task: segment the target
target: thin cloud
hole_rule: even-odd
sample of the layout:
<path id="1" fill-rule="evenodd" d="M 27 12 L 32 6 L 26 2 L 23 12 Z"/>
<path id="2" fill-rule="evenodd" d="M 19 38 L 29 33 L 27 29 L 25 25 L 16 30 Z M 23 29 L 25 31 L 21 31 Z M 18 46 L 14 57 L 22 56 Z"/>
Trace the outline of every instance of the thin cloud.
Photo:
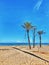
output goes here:
<path id="1" fill-rule="evenodd" d="M 39 0 L 35 6 L 34 5 L 34 9 L 39 10 L 40 7 L 43 1 L 44 0 Z"/>

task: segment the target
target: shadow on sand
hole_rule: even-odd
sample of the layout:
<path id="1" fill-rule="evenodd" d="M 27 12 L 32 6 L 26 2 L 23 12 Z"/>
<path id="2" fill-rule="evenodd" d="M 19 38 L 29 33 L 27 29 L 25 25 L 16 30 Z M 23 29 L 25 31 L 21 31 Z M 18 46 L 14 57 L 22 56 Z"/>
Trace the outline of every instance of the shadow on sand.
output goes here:
<path id="1" fill-rule="evenodd" d="M 49 61 L 38 56 L 32 53 L 25 51 L 22 50 L 18 48 L 12 47 L 13 48 L 20 51 L 28 54 L 40 59 L 44 61 L 49 63 Z"/>
<path id="2" fill-rule="evenodd" d="M 0 50 L 4 51 L 5 50 L 11 50 L 9 49 L 0 49 Z"/>

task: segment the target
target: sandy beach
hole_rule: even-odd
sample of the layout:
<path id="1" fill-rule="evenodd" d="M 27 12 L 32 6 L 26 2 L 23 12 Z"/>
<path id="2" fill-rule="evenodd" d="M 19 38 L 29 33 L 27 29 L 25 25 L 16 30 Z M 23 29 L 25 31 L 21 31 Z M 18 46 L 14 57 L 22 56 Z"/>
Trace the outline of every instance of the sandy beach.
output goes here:
<path id="1" fill-rule="evenodd" d="M 46 62 L 49 61 L 49 46 L 42 46 L 42 48 L 40 48 L 36 46 L 35 48 L 32 47 L 30 50 L 28 46 L 0 46 L 0 65 L 49 65 L 49 62 Z M 30 55 L 29 53 L 31 53 Z M 31 54 L 33 54 L 32 56 Z M 36 55 L 35 57 L 34 55 Z M 36 56 L 38 56 L 37 58 Z M 44 59 L 43 61 L 42 59 Z M 26 52 L 23 52 L 26 51 Z M 41 59 L 41 58 L 43 58 Z M 40 58 L 39 58 L 40 57 Z"/>

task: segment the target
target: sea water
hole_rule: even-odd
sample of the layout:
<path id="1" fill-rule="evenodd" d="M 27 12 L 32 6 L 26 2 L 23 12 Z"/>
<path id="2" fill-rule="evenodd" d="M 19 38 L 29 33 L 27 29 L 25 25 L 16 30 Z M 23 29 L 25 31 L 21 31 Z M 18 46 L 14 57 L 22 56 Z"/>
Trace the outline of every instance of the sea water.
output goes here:
<path id="1" fill-rule="evenodd" d="M 19 46 L 24 45 L 28 45 L 28 43 L 0 43 L 0 46 Z M 49 45 L 49 43 L 41 43 L 43 45 Z M 35 43 L 35 45 L 39 45 L 40 43 Z M 33 43 L 30 44 L 33 45 Z"/>

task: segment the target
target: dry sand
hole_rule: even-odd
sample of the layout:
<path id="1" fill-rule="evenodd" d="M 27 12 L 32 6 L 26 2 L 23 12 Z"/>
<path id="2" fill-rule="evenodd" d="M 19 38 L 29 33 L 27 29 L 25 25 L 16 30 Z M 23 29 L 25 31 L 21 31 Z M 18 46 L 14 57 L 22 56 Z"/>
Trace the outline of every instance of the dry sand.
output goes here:
<path id="1" fill-rule="evenodd" d="M 19 50 L 15 49 L 11 46 L 0 46 L 0 65 L 49 65 L 49 63 L 46 62 L 36 57 L 29 54 L 23 52 Z M 31 50 L 27 47 L 29 46 L 14 46 L 14 47 L 22 50 L 25 51 L 29 52 L 36 55 L 49 61 L 49 46 L 42 46 L 42 48 L 40 48 L 36 46 L 35 48 L 31 48 Z"/>

